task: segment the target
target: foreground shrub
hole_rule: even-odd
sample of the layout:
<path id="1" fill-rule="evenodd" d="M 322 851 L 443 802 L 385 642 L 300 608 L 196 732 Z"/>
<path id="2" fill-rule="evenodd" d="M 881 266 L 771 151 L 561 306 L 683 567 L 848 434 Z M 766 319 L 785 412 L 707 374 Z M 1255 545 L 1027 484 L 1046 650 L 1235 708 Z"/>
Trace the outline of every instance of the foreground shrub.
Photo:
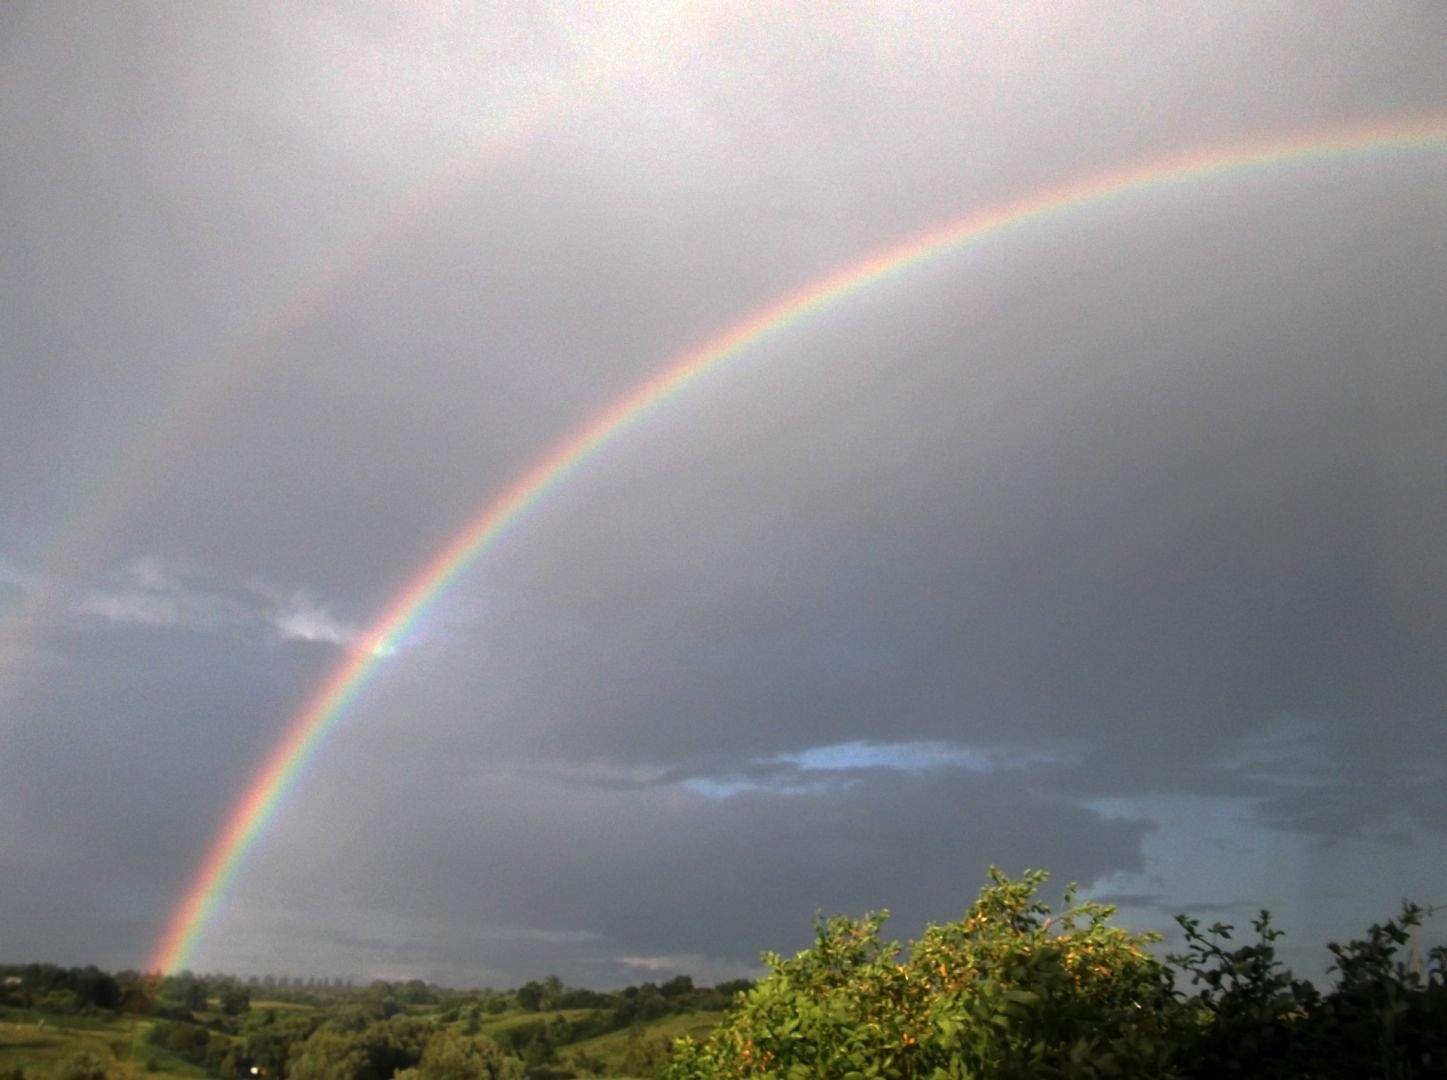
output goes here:
<path id="1" fill-rule="evenodd" d="M 683 1039 L 664 1075 L 672 1080 L 712 1077 L 882 1077 L 979 1078 L 1169 1076 L 1179 1012 L 1174 1006 L 1169 970 L 1147 950 L 1157 936 L 1131 933 L 1108 925 L 1112 907 L 1066 897 L 1065 909 L 1056 915 L 1037 895 L 1048 875 L 1032 871 L 1016 882 L 991 869 L 991 881 L 960 922 L 930 927 L 902 961 L 898 944 L 880 940 L 886 912 L 854 920 L 838 917 L 817 922 L 815 946 L 789 959 L 766 953 L 770 975 L 740 998 L 736 1012 L 702 1046 Z"/>
<path id="2" fill-rule="evenodd" d="M 1425 914 L 1421 907 L 1405 903 L 1400 917 L 1371 927 L 1365 939 L 1329 946 L 1338 978 L 1336 987 L 1324 997 L 1308 982 L 1293 978 L 1276 957 L 1274 943 L 1283 933 L 1271 927 L 1269 913 L 1263 910 L 1252 925 L 1256 940 L 1231 948 L 1234 926 L 1217 923 L 1203 933 L 1197 920 L 1178 916 L 1188 944 L 1188 952 L 1170 959 L 1189 975 L 1199 992 L 1182 1005 L 1191 1020 L 1178 1052 L 1183 1075 L 1204 1079 L 1230 1075 L 1266 1078 L 1406 1078 L 1447 1076 L 1447 948 L 1432 949 L 1426 970 L 1411 957 L 1409 945 Z"/>

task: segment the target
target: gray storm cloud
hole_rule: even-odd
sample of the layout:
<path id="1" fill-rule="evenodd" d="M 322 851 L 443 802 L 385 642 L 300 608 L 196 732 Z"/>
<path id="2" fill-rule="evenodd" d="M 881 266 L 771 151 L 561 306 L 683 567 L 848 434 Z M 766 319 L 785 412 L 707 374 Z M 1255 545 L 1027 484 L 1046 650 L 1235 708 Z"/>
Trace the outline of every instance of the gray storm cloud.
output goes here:
<path id="1" fill-rule="evenodd" d="M 607 985 L 685 968 L 723 978 L 803 939 L 813 911 L 892 907 L 903 935 L 960 911 L 988 865 L 1041 865 L 1116 895 L 1143 920 L 1197 904 L 1260 906 L 1337 937 L 1385 914 L 1400 895 L 1441 896 L 1447 639 L 1442 628 L 1447 325 L 1442 310 L 1445 154 L 1421 153 L 1303 167 L 1148 193 L 946 256 L 789 329 L 654 414 L 538 507 L 422 621 L 338 727 L 253 856 L 196 957 L 197 966 L 509 983 L 547 973 Z M 1442 11 L 1427 5 L 1313 8 L 849 5 L 823 15 L 717 6 L 365 5 L 314 12 L 254 3 L 109 9 L 13 4 L 0 19 L 4 337 L 0 337 L 0 786 L 0 951 L 13 959 L 139 964 L 232 799 L 343 648 L 457 527 L 557 439 L 678 354 L 781 294 L 894 239 L 1092 170 L 1239 139 L 1443 108 Z"/>

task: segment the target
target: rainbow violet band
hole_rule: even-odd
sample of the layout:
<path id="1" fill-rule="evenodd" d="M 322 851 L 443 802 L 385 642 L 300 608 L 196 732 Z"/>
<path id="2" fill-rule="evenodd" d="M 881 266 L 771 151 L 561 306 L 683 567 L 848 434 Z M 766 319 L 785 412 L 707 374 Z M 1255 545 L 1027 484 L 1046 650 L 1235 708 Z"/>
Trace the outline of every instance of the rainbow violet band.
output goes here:
<path id="1" fill-rule="evenodd" d="M 1447 112 L 1209 148 L 1071 181 L 965 217 L 873 253 L 775 301 L 685 353 L 561 441 L 465 524 L 399 591 L 384 612 L 298 712 L 225 819 L 156 944 L 146 967 L 169 972 L 184 967 L 249 853 L 333 727 L 378 671 L 381 662 L 444 591 L 551 491 L 568 481 L 601 449 L 693 383 L 758 344 L 865 289 L 932 258 L 996 236 L 1016 226 L 1031 225 L 1127 196 L 1179 184 L 1197 184 L 1251 171 L 1399 152 L 1447 150 Z"/>

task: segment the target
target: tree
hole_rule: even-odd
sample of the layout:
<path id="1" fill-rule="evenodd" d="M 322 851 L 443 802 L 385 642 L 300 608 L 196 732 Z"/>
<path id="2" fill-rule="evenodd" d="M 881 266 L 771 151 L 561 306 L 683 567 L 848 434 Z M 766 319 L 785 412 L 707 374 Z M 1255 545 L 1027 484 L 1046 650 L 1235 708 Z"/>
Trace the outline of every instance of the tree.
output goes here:
<path id="1" fill-rule="evenodd" d="M 288 1074 L 294 1080 L 359 1080 L 374 1074 L 368 1069 L 369 1061 L 365 1047 L 353 1036 L 345 1033 L 323 1029 L 316 1032 L 302 1045 L 291 1061 Z"/>
<path id="2" fill-rule="evenodd" d="M 266 1075 L 276 1077 L 285 1075 L 288 1061 L 295 1047 L 306 1041 L 317 1026 L 317 1021 L 307 1014 L 280 1013 L 268 1010 L 263 1014 L 252 1013 L 248 1016 L 244 1040 L 244 1055 L 250 1063 L 265 1070 Z"/>
<path id="3" fill-rule="evenodd" d="M 64 1062 L 56 1075 L 61 1080 L 108 1080 L 108 1070 L 103 1060 L 97 1055 L 89 1051 L 84 1051 L 71 1057 Z"/>
<path id="4" fill-rule="evenodd" d="M 1274 943 L 1283 933 L 1271 926 L 1269 912 L 1263 910 L 1252 924 L 1257 941 L 1229 949 L 1235 926 L 1218 922 L 1202 934 L 1199 920 L 1182 915 L 1176 918 L 1185 935 L 1187 952 L 1169 957 L 1200 991 L 1185 1004 L 1195 1022 L 1184 1030 L 1183 1043 L 1198 1075 L 1247 1075 L 1264 1078 L 1294 1076 L 1310 1036 L 1309 1025 L 1304 1022 L 1321 997 L 1310 983 L 1295 980 L 1277 959 Z"/>
<path id="5" fill-rule="evenodd" d="M 640 1028 L 636 1026 L 629 1029 L 621 1065 L 622 1070 L 626 1075 L 639 1076 L 652 1075 L 669 1060 L 670 1052 L 670 1044 L 666 1038 L 645 1036 Z"/>
<path id="6" fill-rule="evenodd" d="M 92 966 L 73 971 L 73 989 L 81 1001 L 98 1008 L 109 1009 L 117 1008 L 121 1001 L 121 987 L 115 977 Z"/>
<path id="7" fill-rule="evenodd" d="M 450 1029 L 444 1029 L 429 1037 L 417 1067 L 396 1074 L 398 1080 L 521 1080 L 524 1075 L 522 1064 L 515 1058 L 506 1056 L 496 1044 L 484 1038 L 465 1037 Z"/>
<path id="8" fill-rule="evenodd" d="M 466 1010 L 466 1017 L 464 1029 L 464 1034 L 471 1036 L 476 1034 L 480 1030 L 481 1020 L 481 1006 L 475 1003 Z"/>
<path id="9" fill-rule="evenodd" d="M 292 1080 L 390 1080 L 394 1073 L 417 1064 L 427 1040 L 434 1030 L 428 1022 L 412 1017 L 399 1016 L 388 1020 L 369 1023 L 357 1030 L 343 1030 L 330 1026 L 320 1028 L 294 1050 L 287 1071 Z"/>
<path id="10" fill-rule="evenodd" d="M 181 1003 L 184 1008 L 193 1012 L 206 1010 L 208 998 L 206 985 L 198 979 L 192 978 L 185 978 L 181 985 Z"/>
<path id="11" fill-rule="evenodd" d="M 665 1075 L 673 1080 L 767 1076 L 971 1077 L 1010 1080 L 1041 1076 L 1098 1076 L 1172 1077 L 1169 1031 L 1173 1018 L 1169 973 L 1146 949 L 1154 935 L 1134 935 L 1108 925 L 1113 908 L 1088 902 L 1076 904 L 1069 890 L 1064 911 L 1055 915 L 1037 896 L 1048 876 L 1031 871 L 1015 882 L 991 868 L 991 880 L 960 922 L 929 927 L 904 960 L 899 946 L 879 937 L 888 912 L 817 921 L 814 946 L 789 959 L 766 953 L 770 975 L 741 998 L 736 1012 L 701 1046 L 684 1039 Z"/>

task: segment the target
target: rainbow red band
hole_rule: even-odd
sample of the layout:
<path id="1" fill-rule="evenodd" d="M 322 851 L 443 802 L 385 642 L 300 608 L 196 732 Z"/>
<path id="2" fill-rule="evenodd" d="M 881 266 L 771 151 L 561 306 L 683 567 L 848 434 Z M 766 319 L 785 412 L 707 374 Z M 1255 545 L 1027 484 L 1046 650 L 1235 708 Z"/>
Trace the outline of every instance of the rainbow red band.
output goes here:
<path id="1" fill-rule="evenodd" d="M 1447 150 L 1447 113 L 1210 149 L 1095 176 L 1050 189 L 932 230 L 843 268 L 791 294 L 729 328 L 674 361 L 559 444 L 477 514 L 412 579 L 299 712 L 228 815 L 154 949 L 147 968 L 169 972 L 184 966 L 245 858 L 328 733 L 377 670 L 380 661 L 438 597 L 536 503 L 580 469 L 599 450 L 698 379 L 767 338 L 869 286 L 936 256 L 1023 226 L 1155 188 L 1210 180 L 1246 171 L 1386 153 Z"/>

